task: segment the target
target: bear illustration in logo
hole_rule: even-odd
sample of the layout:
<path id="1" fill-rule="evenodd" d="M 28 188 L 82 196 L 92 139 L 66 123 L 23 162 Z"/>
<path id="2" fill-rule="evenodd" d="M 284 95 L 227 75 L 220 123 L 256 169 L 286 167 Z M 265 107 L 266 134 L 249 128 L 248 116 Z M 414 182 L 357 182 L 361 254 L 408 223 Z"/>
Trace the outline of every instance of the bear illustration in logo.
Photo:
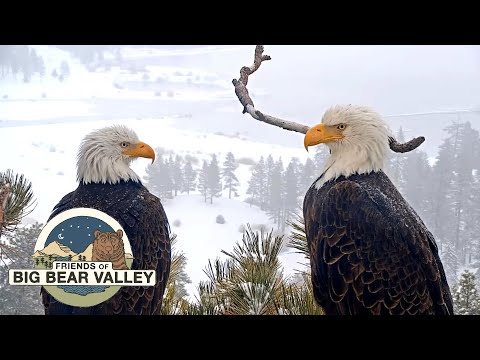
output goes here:
<path id="1" fill-rule="evenodd" d="M 102 232 L 97 229 L 94 232 L 94 239 L 92 253 L 92 261 L 112 262 L 112 266 L 114 270 L 128 270 L 126 262 L 124 246 L 122 238 L 123 236 L 123 231 L 119 229 L 115 232 Z"/>

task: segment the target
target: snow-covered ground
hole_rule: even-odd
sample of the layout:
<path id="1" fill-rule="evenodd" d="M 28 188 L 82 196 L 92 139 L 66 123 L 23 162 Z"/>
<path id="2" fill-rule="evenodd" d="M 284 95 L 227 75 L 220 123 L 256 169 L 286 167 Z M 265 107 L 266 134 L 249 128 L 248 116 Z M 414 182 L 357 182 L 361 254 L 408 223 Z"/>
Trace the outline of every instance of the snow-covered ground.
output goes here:
<path id="1" fill-rule="evenodd" d="M 92 105 L 83 101 L 68 100 L 58 101 L 19 100 L 17 101 L 0 101 L 0 120 L 18 121 L 22 121 L 26 120 L 30 121 L 51 119 L 60 118 L 67 116 L 76 117 L 86 116 L 96 114 L 91 110 Z"/>
<path id="2" fill-rule="evenodd" d="M 195 294 L 199 281 L 208 279 L 203 271 L 206 267 L 209 259 L 213 261 L 218 257 L 224 259 L 225 255 L 221 254 L 221 250 L 231 251 L 234 244 L 242 239 L 241 226 L 249 223 L 255 231 L 259 225 L 265 225 L 268 231 L 277 229 L 275 225 L 270 221 L 265 213 L 254 206 L 250 207 L 247 203 L 225 197 L 215 198 L 213 204 L 205 203 L 202 195 L 182 195 L 167 203 L 165 208 L 171 223 L 172 232 L 178 235 L 178 249 L 184 251 L 187 258 L 186 270 L 192 281 L 187 290 L 191 296 Z M 288 252 L 280 254 L 281 260 L 287 274 L 301 268 L 296 262 L 303 261 L 301 256 Z M 224 224 L 215 223 L 217 215 L 222 215 L 225 220 Z M 176 220 L 180 220 L 180 226 L 174 226 Z"/>

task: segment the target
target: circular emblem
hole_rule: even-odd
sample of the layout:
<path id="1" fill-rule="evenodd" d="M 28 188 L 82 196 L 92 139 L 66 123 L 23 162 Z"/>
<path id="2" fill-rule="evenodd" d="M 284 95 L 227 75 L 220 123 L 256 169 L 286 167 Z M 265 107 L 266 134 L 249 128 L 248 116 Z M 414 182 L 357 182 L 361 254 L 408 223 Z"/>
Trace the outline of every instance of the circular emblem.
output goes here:
<path id="1" fill-rule="evenodd" d="M 105 213 L 95 209 L 87 208 L 75 208 L 63 212 L 56 216 L 47 223 L 38 237 L 34 251 L 33 260 L 35 271 L 47 270 L 42 273 L 43 279 L 42 284 L 47 292 L 59 301 L 67 305 L 83 307 L 94 306 L 107 300 L 117 293 L 121 287 L 134 284 L 129 273 L 135 272 L 130 270 L 134 259 L 129 240 L 124 230 L 117 221 Z M 136 281 L 141 282 L 145 280 L 136 276 Z"/>

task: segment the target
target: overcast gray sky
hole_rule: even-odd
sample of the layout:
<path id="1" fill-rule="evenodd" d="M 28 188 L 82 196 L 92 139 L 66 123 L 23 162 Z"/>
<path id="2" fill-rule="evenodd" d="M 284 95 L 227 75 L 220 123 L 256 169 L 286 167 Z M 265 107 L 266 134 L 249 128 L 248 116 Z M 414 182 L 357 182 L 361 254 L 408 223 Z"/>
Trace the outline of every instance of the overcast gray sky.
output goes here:
<path id="1" fill-rule="evenodd" d="M 278 111 L 297 113 L 300 106 L 309 107 L 305 114 L 321 114 L 326 107 L 336 103 L 360 103 L 372 106 L 384 114 L 431 111 L 469 108 L 480 105 L 480 46 L 361 46 L 271 45 L 265 45 L 265 53 L 271 55 L 272 59 L 252 77 L 251 88 L 254 93 L 256 88 L 271 92 L 272 101 L 279 102 Z M 239 64 L 249 65 L 252 61 L 254 46 L 242 46 L 240 51 L 231 52 L 231 57 L 224 53 L 221 57 L 223 72 L 238 74 Z M 214 55 L 210 56 L 211 65 L 215 66 Z"/>
<path id="2" fill-rule="evenodd" d="M 353 103 L 371 106 L 384 115 L 453 110 L 480 109 L 480 46 L 386 45 L 357 45 L 353 46 L 327 45 L 265 45 L 265 54 L 271 55 L 272 60 L 264 63 L 257 73 L 251 76 L 248 86 L 251 93 L 267 93 L 267 96 L 254 98 L 256 107 L 272 115 L 313 125 L 319 122 L 326 108 L 337 103 Z M 229 48 L 234 50 L 185 57 L 176 60 L 185 65 L 217 72 L 222 79 L 238 78 L 240 66 L 252 64 L 255 45 L 225 46 L 223 50 Z M 427 142 L 424 148 L 435 147 L 440 143 L 441 130 L 447 122 L 458 118 L 455 114 L 400 118 L 389 118 L 389 122 L 395 131 L 401 124 L 413 133 L 408 136 L 427 135 Z M 480 130 L 480 113 L 462 115 L 462 120 L 470 120 L 473 126 Z M 283 138 L 297 138 L 292 134 L 265 129 L 267 135 L 277 133 Z M 240 104 L 232 99 L 232 107 L 241 112 Z M 253 125 L 251 129 L 260 129 Z"/>

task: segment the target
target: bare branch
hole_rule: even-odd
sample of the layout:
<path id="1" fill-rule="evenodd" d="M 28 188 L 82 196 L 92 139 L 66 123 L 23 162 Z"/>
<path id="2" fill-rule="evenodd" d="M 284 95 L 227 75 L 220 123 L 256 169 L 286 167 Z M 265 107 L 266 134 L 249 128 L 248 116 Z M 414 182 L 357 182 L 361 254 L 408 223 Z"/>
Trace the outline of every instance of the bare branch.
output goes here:
<path id="1" fill-rule="evenodd" d="M 302 133 L 304 134 L 308 131 L 309 127 L 295 122 L 283 120 L 263 113 L 255 109 L 254 104 L 249 94 L 247 87 L 249 75 L 253 74 L 260 66 L 263 61 L 271 60 L 271 57 L 267 55 L 263 55 L 264 48 L 263 45 L 257 45 L 255 49 L 254 63 L 250 67 L 244 66 L 240 69 L 240 76 L 239 80 L 233 78 L 232 82 L 235 88 L 235 92 L 240 102 L 244 108 L 243 113 L 249 113 L 254 119 L 288 130 Z"/>
<path id="2" fill-rule="evenodd" d="M 389 138 L 389 142 L 390 148 L 393 151 L 398 153 L 402 153 L 409 152 L 416 149 L 418 147 L 425 141 L 425 137 L 421 136 L 416 138 L 415 138 L 405 143 L 399 143 L 392 137 Z"/>
<path id="3" fill-rule="evenodd" d="M 244 108 L 242 113 L 249 113 L 254 119 L 288 130 L 306 134 L 310 127 L 296 122 L 285 120 L 268 115 L 256 110 L 253 101 L 250 96 L 247 87 L 249 76 L 258 70 L 263 61 L 271 60 L 271 57 L 267 55 L 263 55 L 264 48 L 263 45 L 257 45 L 255 49 L 254 62 L 250 67 L 244 66 L 240 69 L 240 76 L 239 80 L 233 78 L 232 83 L 235 88 L 235 92 L 240 102 Z M 422 136 L 403 144 L 397 142 L 393 137 L 389 138 L 390 149 L 395 152 L 400 152 L 402 153 L 412 151 L 422 144 L 426 139 Z"/>

